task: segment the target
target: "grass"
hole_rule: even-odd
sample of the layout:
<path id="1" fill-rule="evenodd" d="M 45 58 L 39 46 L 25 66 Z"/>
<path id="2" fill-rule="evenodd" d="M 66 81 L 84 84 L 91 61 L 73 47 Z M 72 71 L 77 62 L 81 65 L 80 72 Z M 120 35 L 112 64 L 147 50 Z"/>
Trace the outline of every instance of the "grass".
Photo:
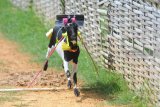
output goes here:
<path id="1" fill-rule="evenodd" d="M 12 6 L 8 1 L 9 0 L 0 0 L 0 32 L 2 32 L 6 37 L 12 41 L 16 41 L 20 46 L 21 47 L 20 51 L 26 53 L 30 54 L 32 56 L 32 60 L 33 62 L 42 63 L 45 59 L 45 55 L 47 50 L 47 46 L 49 41 L 45 36 L 45 34 L 48 30 L 40 20 L 34 13 L 31 9 L 27 11 L 23 11 L 19 9 Z M 122 76 L 114 73 L 112 73 L 103 68 L 99 68 L 99 76 L 97 76 L 94 70 L 93 65 L 90 60 L 85 50 L 81 49 L 81 52 L 79 60 L 79 68 L 78 77 L 84 81 L 85 85 L 90 87 L 92 87 L 88 90 L 96 92 L 99 95 L 101 95 L 109 101 L 109 103 L 113 104 L 124 105 L 132 105 L 132 107 L 143 107 L 143 106 L 140 100 L 128 89 L 127 85 Z M 54 55 L 51 57 L 49 66 L 50 66 L 54 67 L 58 69 L 62 69 L 61 66 L 62 62 L 61 60 L 55 52 Z M 84 91 L 86 90 L 81 90 Z"/>

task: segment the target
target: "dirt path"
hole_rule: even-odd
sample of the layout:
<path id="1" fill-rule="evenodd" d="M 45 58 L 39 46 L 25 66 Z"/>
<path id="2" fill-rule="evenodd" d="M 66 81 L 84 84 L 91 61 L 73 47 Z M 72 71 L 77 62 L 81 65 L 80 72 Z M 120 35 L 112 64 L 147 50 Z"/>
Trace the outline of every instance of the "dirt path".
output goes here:
<path id="1" fill-rule="evenodd" d="M 59 91 L 53 91 L 33 92 L 24 92 L 5 94 L 7 93 L 0 93 L 0 107 L 118 107 L 116 106 L 108 106 L 105 104 L 105 100 L 94 92 L 88 91 L 81 91 L 81 93 L 80 97 L 75 97 L 72 90 L 63 90 Z M 32 79 L 34 74 L 40 67 L 40 65 L 34 63 L 30 63 L 30 59 L 29 55 L 27 55 L 23 54 L 18 51 L 18 45 L 15 43 L 9 41 L 3 37 L 2 38 L 2 34 L 0 34 L 0 85 L 2 88 L 7 87 L 26 87 L 31 77 Z M 41 78 L 37 82 L 36 86 L 41 87 L 59 87 L 63 88 L 64 86 L 66 89 L 66 81 L 64 73 L 57 72 L 53 69 L 49 69 L 49 71 L 42 74 Z"/>

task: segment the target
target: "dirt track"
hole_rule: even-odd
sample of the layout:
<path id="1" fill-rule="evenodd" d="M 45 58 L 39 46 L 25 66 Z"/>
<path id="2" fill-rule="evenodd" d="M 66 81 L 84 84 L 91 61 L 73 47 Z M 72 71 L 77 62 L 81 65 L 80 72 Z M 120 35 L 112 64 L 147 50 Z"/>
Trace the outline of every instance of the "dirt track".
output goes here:
<path id="1" fill-rule="evenodd" d="M 0 107 L 119 107 L 117 106 L 107 106 L 104 99 L 100 96 L 94 92 L 88 91 L 81 91 L 81 93 L 80 97 L 75 97 L 73 93 L 73 90 L 63 90 L 59 91 L 31 92 L 21 92 L 21 94 L 17 94 L 9 95 L 15 98 L 10 101 L 6 100 L 0 102 Z M 0 34 L 0 86 L 3 87 L 15 87 L 13 88 L 20 87 L 27 87 L 27 85 L 30 80 L 40 67 L 40 65 L 34 63 L 30 63 L 30 57 L 31 56 L 20 53 L 18 49 L 18 45 L 15 43 L 9 41 L 3 37 L 2 38 L 2 34 Z M 48 71 L 42 74 L 35 87 L 55 87 L 66 88 L 66 81 L 65 76 L 63 72 L 57 72 L 57 71 L 53 69 L 49 69 Z M 4 93 L 0 93 L 1 98 L 2 97 L 7 95 Z"/>

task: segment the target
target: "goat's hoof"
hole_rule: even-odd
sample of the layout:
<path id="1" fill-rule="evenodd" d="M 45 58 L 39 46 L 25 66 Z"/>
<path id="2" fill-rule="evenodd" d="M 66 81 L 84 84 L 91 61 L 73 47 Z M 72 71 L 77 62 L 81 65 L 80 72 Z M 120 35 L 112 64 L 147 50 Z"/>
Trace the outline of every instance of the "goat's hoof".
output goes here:
<path id="1" fill-rule="evenodd" d="M 72 84 L 70 80 L 69 81 L 68 79 L 68 84 L 67 85 L 70 90 L 72 86 Z"/>
<path id="2" fill-rule="evenodd" d="M 77 95 L 77 98 L 80 94 L 80 93 L 77 88 L 74 88 L 74 93 L 76 97 Z"/>
<path id="3" fill-rule="evenodd" d="M 47 60 L 44 65 L 43 70 L 46 71 L 48 67 L 48 60 Z"/>

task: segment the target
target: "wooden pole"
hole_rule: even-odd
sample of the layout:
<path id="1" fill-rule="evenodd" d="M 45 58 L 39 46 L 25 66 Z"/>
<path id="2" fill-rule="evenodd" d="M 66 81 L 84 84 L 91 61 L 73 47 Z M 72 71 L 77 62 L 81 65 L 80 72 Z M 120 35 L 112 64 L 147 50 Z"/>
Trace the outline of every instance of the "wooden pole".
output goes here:
<path id="1" fill-rule="evenodd" d="M 65 90 L 68 88 L 64 89 L 66 88 L 10 88 L 6 89 L 0 89 L 0 92 L 13 92 L 26 91 L 54 91 Z"/>
<path id="2" fill-rule="evenodd" d="M 4 88 L 4 89 L 0 89 L 0 92 L 20 92 L 20 91 L 63 91 L 63 90 L 68 90 L 68 88 L 62 88 L 62 87 L 54 87 L 54 88 L 6 88 L 6 89 Z M 79 87 L 79 89 L 91 89 L 90 87 Z M 93 88 L 92 89 L 93 89 Z"/>

